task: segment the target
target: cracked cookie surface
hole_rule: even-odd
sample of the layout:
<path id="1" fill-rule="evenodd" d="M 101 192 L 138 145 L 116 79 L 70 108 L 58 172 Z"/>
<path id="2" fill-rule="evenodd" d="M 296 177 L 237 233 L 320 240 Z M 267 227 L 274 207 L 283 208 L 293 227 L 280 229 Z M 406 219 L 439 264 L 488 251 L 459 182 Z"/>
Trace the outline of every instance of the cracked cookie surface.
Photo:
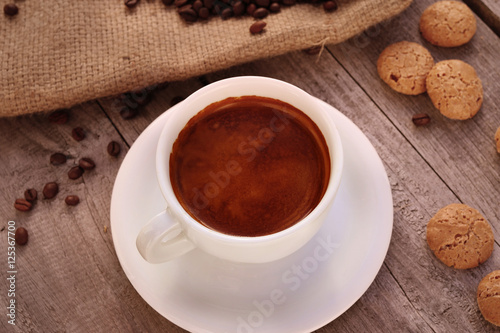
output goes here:
<path id="1" fill-rule="evenodd" d="M 448 266 L 460 269 L 466 269 L 475 267 L 484 262 L 491 256 L 494 245 L 494 238 L 492 230 L 486 219 L 475 209 L 464 204 L 450 204 L 440 209 L 429 221 L 427 227 L 427 241 L 430 248 L 438 259 Z"/>
<path id="2" fill-rule="evenodd" d="M 425 80 L 428 73 L 434 64 L 434 61 L 429 51 L 424 47 L 416 43 L 406 41 L 402 41 L 391 45 L 384 49 L 380 55 L 377 62 L 377 70 L 380 77 L 386 83 L 393 89 L 398 92 L 409 95 L 416 95 L 426 92 Z"/>
<path id="3" fill-rule="evenodd" d="M 427 92 L 435 107 L 445 116 L 452 119 L 463 120 L 471 118 L 479 111 L 483 101 L 483 89 L 482 84 L 473 67 L 463 61 L 451 59 L 453 60 L 446 60 L 436 63 L 427 75 L 426 82 Z"/>
<path id="4" fill-rule="evenodd" d="M 476 20 L 472 12 L 467 5 L 461 2 L 453 1 L 439 1 L 428 7 L 421 15 L 419 26 L 423 37 L 432 44 L 444 47 L 454 47 L 462 45 L 470 41 L 476 32 Z"/>
<path id="5" fill-rule="evenodd" d="M 495 325 L 500 326 L 500 270 L 497 270 L 490 273 L 484 277 L 481 281 L 478 286 L 477 293 L 477 302 L 480 310 L 484 318 L 491 323 Z"/>

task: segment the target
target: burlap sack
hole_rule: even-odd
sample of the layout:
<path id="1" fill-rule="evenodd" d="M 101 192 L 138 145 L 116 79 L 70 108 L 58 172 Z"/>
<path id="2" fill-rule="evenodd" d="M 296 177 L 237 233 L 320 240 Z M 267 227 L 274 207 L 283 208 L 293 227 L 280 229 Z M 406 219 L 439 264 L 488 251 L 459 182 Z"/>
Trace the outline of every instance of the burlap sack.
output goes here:
<path id="1" fill-rule="evenodd" d="M 28 0 L 17 3 L 20 9 L 18 16 L 8 17 L 2 14 L 0 18 L 0 116 L 10 116 L 67 107 L 89 100 L 144 87 L 162 82 L 184 79 L 246 62 L 324 43 L 331 44 L 341 42 L 361 32 L 368 27 L 397 14 L 407 7 L 413 0 L 340 0 L 338 12 L 327 13 L 319 6 L 302 4 L 283 9 L 280 13 L 266 17 L 267 26 L 264 34 L 250 35 L 249 28 L 254 19 L 250 17 L 232 18 L 224 21 L 218 17 L 213 17 L 207 21 L 189 24 L 181 20 L 174 8 L 164 6 L 160 0 L 143 0 L 132 10 L 125 7 L 122 0 Z"/>

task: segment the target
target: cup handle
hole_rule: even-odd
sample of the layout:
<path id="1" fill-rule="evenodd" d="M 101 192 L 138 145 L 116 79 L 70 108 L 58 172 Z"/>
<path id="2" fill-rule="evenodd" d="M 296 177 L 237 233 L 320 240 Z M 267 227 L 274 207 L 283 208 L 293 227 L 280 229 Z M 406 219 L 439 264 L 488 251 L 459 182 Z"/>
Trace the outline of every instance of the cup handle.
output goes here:
<path id="1" fill-rule="evenodd" d="M 173 259 L 190 251 L 195 247 L 193 243 L 187 239 L 185 234 L 178 221 L 174 218 L 165 210 L 154 217 L 142 228 L 136 240 L 136 247 L 143 258 L 150 263 L 162 263 Z"/>

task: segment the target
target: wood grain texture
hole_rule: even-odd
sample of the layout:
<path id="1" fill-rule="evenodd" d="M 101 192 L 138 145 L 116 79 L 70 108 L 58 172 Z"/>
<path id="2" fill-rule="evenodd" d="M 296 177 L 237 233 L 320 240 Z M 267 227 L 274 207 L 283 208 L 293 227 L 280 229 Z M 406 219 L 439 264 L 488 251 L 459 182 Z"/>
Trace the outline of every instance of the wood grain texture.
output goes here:
<path id="1" fill-rule="evenodd" d="M 152 309 L 133 288 L 121 268 L 115 253 L 109 226 L 110 197 L 116 173 L 128 149 L 151 122 L 171 106 L 172 97 L 185 97 L 210 82 L 238 75 L 259 75 L 276 78 L 292 83 L 337 108 L 354 122 L 369 138 L 383 161 L 389 177 L 394 201 L 394 228 L 388 254 L 380 271 L 370 288 L 348 311 L 316 332 L 500 332 L 497 328 L 483 320 L 475 300 L 476 287 L 483 276 L 500 267 L 500 204 L 500 155 L 496 153 L 493 136 L 500 123 L 500 88 L 498 62 L 500 39 L 479 19 L 478 31 L 470 43 L 459 48 L 445 49 L 432 46 L 423 40 L 418 33 L 418 20 L 421 13 L 433 0 L 418 0 L 400 16 L 370 29 L 343 44 L 327 47 L 319 57 L 296 52 L 235 67 L 202 77 L 144 90 L 152 93 L 152 101 L 141 108 L 137 118 L 125 120 L 119 115 L 120 105 L 114 96 L 72 108 L 69 122 L 64 125 L 50 124 L 45 114 L 0 120 L 0 230 L 10 219 L 29 230 L 30 240 L 26 246 L 17 248 L 17 276 L 18 326 L 12 327 L 4 319 L 0 321 L 0 332 L 185 332 Z M 466 121 L 453 121 L 445 118 L 434 108 L 427 95 L 407 96 L 394 92 L 378 78 L 375 65 L 378 55 L 387 45 L 402 40 L 416 41 L 428 48 L 436 61 L 453 58 L 462 59 L 475 67 L 483 83 L 485 94 L 483 107 L 473 119 Z M 425 235 L 427 221 L 440 208 L 452 202 L 465 202 L 481 211 L 493 227 L 497 241 L 492 257 L 478 268 L 462 271 L 447 267 L 437 260 L 427 246 Z M 25 213 L 14 210 L 13 203 L 29 187 L 37 188 L 40 197 L 43 184 L 56 180 L 60 185 L 60 193 L 52 200 L 39 199 L 32 211 Z M 82 157 L 91 157 L 96 163 L 96 169 L 86 172 L 79 180 L 68 180 L 67 171 Z M 422 112 L 428 113 L 433 120 L 427 127 L 414 127 L 410 116 Z M 49 155 L 59 151 L 70 157 L 65 165 L 55 167 L 49 163 Z M 123 151 L 116 159 L 107 155 L 106 144 L 112 140 L 119 142 Z M 87 134 L 85 141 L 77 142 L 71 138 L 71 128 L 82 126 Z M 81 200 L 79 206 L 67 207 L 63 200 L 67 194 L 77 194 Z M 6 253 L 6 229 L 0 232 L 0 250 Z M 7 304 L 4 282 L 0 288 L 0 304 Z"/>
<path id="2" fill-rule="evenodd" d="M 500 2 L 497 0 L 463 0 L 481 19 L 487 25 L 495 32 L 497 36 L 500 36 Z"/>

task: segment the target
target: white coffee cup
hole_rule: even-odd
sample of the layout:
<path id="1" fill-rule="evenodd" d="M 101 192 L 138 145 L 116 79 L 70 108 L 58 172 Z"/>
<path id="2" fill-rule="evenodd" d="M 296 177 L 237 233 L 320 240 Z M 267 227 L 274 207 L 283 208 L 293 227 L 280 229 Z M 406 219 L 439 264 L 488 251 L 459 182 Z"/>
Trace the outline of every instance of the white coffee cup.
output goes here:
<path id="1" fill-rule="evenodd" d="M 208 85 L 192 94 L 173 110 L 169 116 L 159 138 L 156 154 L 156 169 L 157 179 L 166 203 L 166 209 L 151 219 L 141 230 L 136 241 L 137 248 L 144 259 L 151 263 L 165 262 L 198 248 L 219 258 L 238 262 L 261 263 L 277 260 L 293 253 L 309 241 L 317 232 L 323 223 L 332 205 L 340 184 L 343 165 L 343 149 L 337 129 L 327 110 L 313 97 L 299 88 L 285 82 L 265 77 L 244 76 L 225 79 Z M 189 215 L 176 198 L 170 181 L 169 162 L 173 144 L 181 131 L 190 119 L 210 104 L 223 100 L 229 97 L 247 96 L 253 95 L 277 99 L 294 106 L 309 116 L 317 124 L 325 139 L 330 153 L 331 171 L 327 189 L 318 205 L 304 218 L 285 230 L 264 236 L 248 237 L 227 235 L 208 228 Z"/>

